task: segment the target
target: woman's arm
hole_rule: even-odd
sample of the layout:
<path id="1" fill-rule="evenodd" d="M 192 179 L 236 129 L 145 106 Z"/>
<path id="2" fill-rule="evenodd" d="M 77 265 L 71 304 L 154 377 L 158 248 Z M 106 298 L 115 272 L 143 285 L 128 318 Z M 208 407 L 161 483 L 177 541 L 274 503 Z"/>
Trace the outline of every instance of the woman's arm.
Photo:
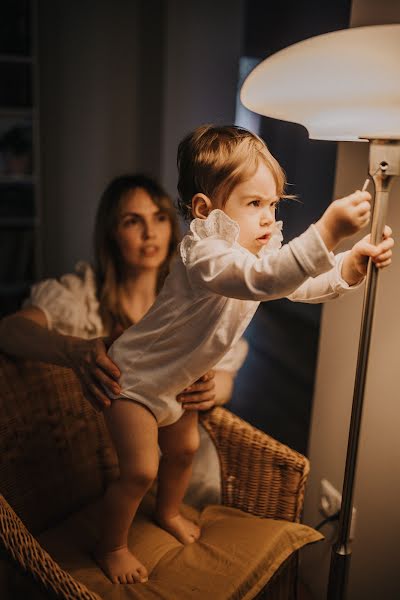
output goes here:
<path id="1" fill-rule="evenodd" d="M 120 375 L 119 370 L 107 355 L 106 342 L 101 338 L 87 340 L 80 338 L 61 334 L 53 330 L 49 330 L 46 315 L 40 308 L 32 306 L 6 317 L 0 321 L 0 351 L 21 358 L 42 361 L 73 369 L 80 380 L 85 395 L 96 410 L 101 410 L 110 405 L 110 400 L 104 392 L 103 385 L 115 393 L 120 393 L 120 389 L 117 381 Z"/>
<path id="2" fill-rule="evenodd" d="M 70 366 L 66 351 L 67 336 L 49 330 L 46 316 L 44 312 L 39 308 L 31 306 L 4 318 L 0 322 L 0 350 L 8 354 L 22 358 L 29 359 L 38 360 L 55 364 L 62 366 Z"/>

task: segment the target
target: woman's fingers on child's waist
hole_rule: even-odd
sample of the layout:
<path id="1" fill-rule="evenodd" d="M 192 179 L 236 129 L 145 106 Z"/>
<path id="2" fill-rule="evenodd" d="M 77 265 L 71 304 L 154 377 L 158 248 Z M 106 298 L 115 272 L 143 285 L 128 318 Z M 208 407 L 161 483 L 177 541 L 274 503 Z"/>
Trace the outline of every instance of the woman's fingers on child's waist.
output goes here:
<path id="1" fill-rule="evenodd" d="M 112 379 L 101 369 L 97 367 L 91 370 L 87 375 L 93 380 L 101 384 L 110 391 L 117 393 L 121 390 L 119 385 L 116 381 Z"/>
<path id="2" fill-rule="evenodd" d="M 181 393 L 189 394 L 194 393 L 206 391 L 208 391 L 214 388 L 215 387 L 215 383 L 213 379 L 206 381 L 204 381 L 198 380 L 194 383 L 183 390 Z"/>
<path id="3" fill-rule="evenodd" d="M 193 411 L 198 410 L 203 411 L 208 410 L 213 407 L 215 403 L 214 399 L 211 399 L 211 400 L 200 402 L 196 404 L 194 403 L 190 403 L 184 404 L 183 403 L 182 408 L 187 411 Z"/>

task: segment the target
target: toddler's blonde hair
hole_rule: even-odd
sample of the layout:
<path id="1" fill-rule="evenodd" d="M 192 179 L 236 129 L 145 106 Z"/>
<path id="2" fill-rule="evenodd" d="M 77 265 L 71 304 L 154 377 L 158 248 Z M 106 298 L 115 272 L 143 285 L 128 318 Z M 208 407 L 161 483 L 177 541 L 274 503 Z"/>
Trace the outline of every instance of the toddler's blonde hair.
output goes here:
<path id="1" fill-rule="evenodd" d="M 264 162 L 273 175 L 279 198 L 293 198 L 294 196 L 285 194 L 286 176 L 278 161 L 272 156 L 263 140 L 255 134 L 243 128 L 236 126 L 222 126 L 204 125 L 197 128 L 183 139 L 179 144 L 177 158 L 178 174 L 179 210 L 186 219 L 192 219 L 192 199 L 195 194 L 202 193 L 211 199 L 221 194 L 223 206 L 234 187 L 251 177 L 256 171 L 260 161 Z"/>

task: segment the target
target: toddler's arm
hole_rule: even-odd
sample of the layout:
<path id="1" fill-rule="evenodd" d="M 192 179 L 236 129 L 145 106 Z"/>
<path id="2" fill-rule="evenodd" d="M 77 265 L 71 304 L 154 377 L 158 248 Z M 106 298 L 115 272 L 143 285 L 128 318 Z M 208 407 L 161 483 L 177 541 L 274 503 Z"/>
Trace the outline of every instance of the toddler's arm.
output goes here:
<path id="1" fill-rule="evenodd" d="M 335 258 L 335 268 L 315 278 L 310 278 L 289 296 L 289 300 L 311 303 L 318 303 L 333 299 L 351 290 L 358 289 L 363 282 L 367 269 L 369 256 L 378 268 L 385 268 L 391 264 L 393 241 L 391 228 L 386 226 L 384 232 L 384 239 L 379 245 L 375 246 L 370 243 L 370 233 L 356 243 L 350 251 L 338 254 Z"/>
<path id="2" fill-rule="evenodd" d="M 347 282 L 343 276 L 343 265 L 349 252 L 345 252 L 335 255 L 335 264 L 333 268 L 327 272 L 320 275 L 314 278 L 309 278 L 291 294 L 288 297 L 288 299 L 295 302 L 314 303 L 322 303 L 337 298 L 342 295 L 359 288 L 363 282 L 363 278 L 352 284 Z"/>
<path id="3" fill-rule="evenodd" d="M 334 201 L 315 225 L 310 226 L 307 231 L 284 246 L 278 251 L 258 257 L 234 247 L 220 238 L 210 238 L 197 241 L 190 250 L 185 261 L 188 273 L 193 282 L 218 294 L 229 297 L 265 301 L 289 296 L 310 277 L 314 278 L 332 268 L 335 263 L 332 251 L 342 239 L 351 235 L 367 224 L 370 218 L 370 194 L 365 191 L 357 191 L 351 195 Z"/>
<path id="4" fill-rule="evenodd" d="M 224 296 L 247 300 L 265 301 L 287 296 L 300 286 L 307 278 L 316 276 L 331 269 L 334 264 L 334 256 L 327 249 L 315 225 L 311 225 L 302 235 L 292 240 L 277 251 L 258 257 L 220 238 L 208 238 L 199 240 L 192 246 L 184 259 L 189 277 L 193 285 Z"/>

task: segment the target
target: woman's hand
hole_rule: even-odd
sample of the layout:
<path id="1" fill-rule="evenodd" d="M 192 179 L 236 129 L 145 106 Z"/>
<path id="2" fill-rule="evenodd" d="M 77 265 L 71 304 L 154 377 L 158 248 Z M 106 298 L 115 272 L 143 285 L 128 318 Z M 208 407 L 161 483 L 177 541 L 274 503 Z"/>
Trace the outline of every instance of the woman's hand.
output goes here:
<path id="1" fill-rule="evenodd" d="M 69 366 L 73 369 L 80 381 L 84 395 L 98 413 L 111 405 L 111 401 L 103 387 L 115 394 L 119 394 L 121 391 L 118 381 L 121 374 L 117 366 L 109 357 L 107 353 L 108 340 L 101 338 L 97 338 L 89 340 L 68 336 L 65 337 L 65 352 L 68 359 Z"/>
<path id="2" fill-rule="evenodd" d="M 210 370 L 195 382 L 183 390 L 176 398 L 178 402 L 182 403 L 182 408 L 186 410 L 198 410 L 203 411 L 208 410 L 215 405 L 215 370 Z"/>
<path id="3" fill-rule="evenodd" d="M 37 360 L 73 369 L 80 381 L 84 395 L 96 410 L 100 411 L 109 406 L 112 402 L 102 386 L 119 395 L 120 389 L 118 382 L 120 371 L 107 355 L 105 341 L 101 338 L 89 340 L 61 334 L 54 330 L 49 330 L 46 316 L 42 310 L 36 307 L 29 307 L 0 320 L 0 349 L 4 352 L 13 356 L 33 360 Z"/>

